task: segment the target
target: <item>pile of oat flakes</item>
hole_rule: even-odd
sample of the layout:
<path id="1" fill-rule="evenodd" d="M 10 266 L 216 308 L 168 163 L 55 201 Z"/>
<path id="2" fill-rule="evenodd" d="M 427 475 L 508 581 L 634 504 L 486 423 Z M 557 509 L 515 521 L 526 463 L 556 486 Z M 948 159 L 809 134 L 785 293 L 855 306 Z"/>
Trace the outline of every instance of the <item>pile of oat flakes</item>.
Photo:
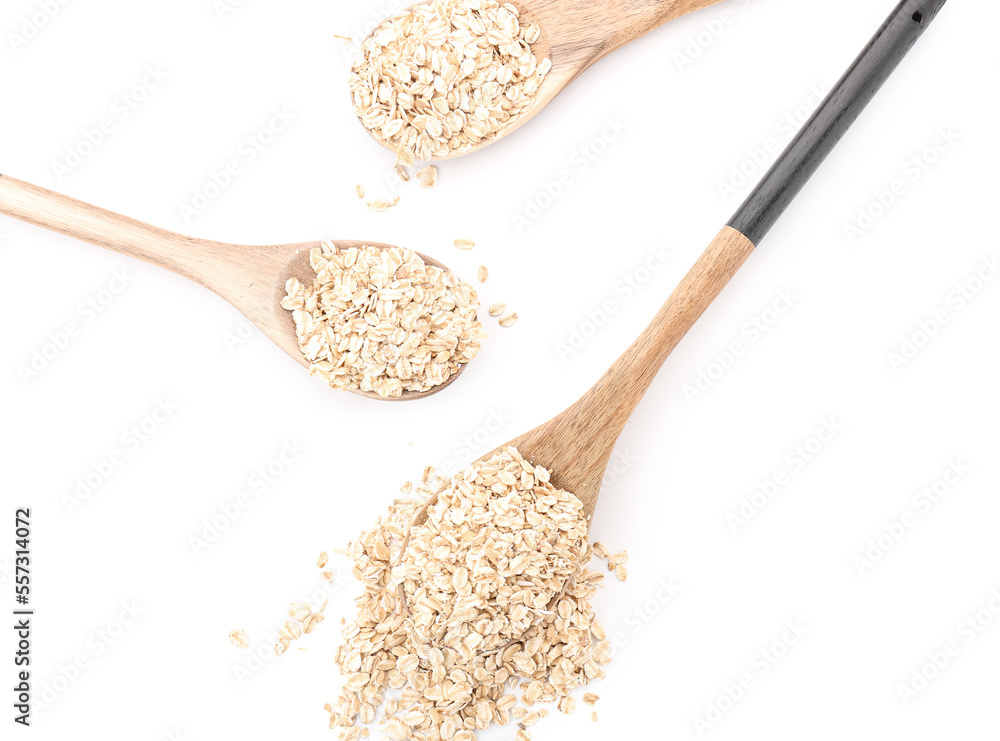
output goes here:
<path id="1" fill-rule="evenodd" d="M 392 740 L 474 741 L 477 731 L 515 721 L 517 741 L 529 741 L 529 729 L 549 712 L 537 704 L 554 702 L 564 714 L 574 711 L 573 690 L 605 675 L 602 667 L 611 660 L 611 647 L 590 603 L 604 577 L 586 567 L 593 554 L 608 554 L 601 544 L 587 544 L 587 525 L 579 499 L 550 485 L 549 472 L 526 461 L 515 449 L 508 446 L 447 480 L 427 472 L 414 497 L 397 500 L 373 528 L 364 532 L 343 551 L 354 563 L 353 574 L 364 586 L 356 602 L 357 616 L 346 623 L 335 659 L 346 679 L 338 701 L 328 707 L 331 727 L 339 727 L 343 741 L 353 741 L 370 735 L 369 726 L 376 722 Z M 598 696 L 587 692 L 583 701 L 593 705 Z M 623 553 L 613 557 L 621 563 L 628 557 Z"/>

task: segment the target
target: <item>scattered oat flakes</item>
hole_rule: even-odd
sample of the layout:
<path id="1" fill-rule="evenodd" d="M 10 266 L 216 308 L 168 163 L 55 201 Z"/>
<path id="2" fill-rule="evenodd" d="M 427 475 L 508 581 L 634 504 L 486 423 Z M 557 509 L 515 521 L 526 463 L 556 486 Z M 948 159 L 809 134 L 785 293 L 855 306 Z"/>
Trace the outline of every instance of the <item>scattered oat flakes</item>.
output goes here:
<path id="1" fill-rule="evenodd" d="M 311 614 L 312 610 L 310 605 L 304 601 L 300 603 L 292 603 L 288 610 L 288 615 L 298 621 L 303 621 Z"/>
<path id="2" fill-rule="evenodd" d="M 454 247 L 464 250 L 470 250 L 475 247 L 475 243 L 473 240 L 463 239 L 458 239 L 454 240 Z"/>
<path id="3" fill-rule="evenodd" d="M 575 711 L 576 706 L 576 702 L 574 698 L 568 695 L 561 698 L 558 703 L 558 709 L 565 714 L 569 714 Z"/>
<path id="4" fill-rule="evenodd" d="M 365 188 L 359 184 L 355 186 L 355 190 L 356 194 L 359 199 L 364 199 L 365 195 Z"/>
<path id="5" fill-rule="evenodd" d="M 506 304 L 502 303 L 496 303 L 491 305 L 488 312 L 491 317 L 496 317 L 502 315 L 506 310 Z"/>
<path id="6" fill-rule="evenodd" d="M 431 165 L 430 165 L 416 172 L 417 178 L 422 188 L 426 189 L 430 189 L 436 186 L 438 178 L 437 168 Z"/>
<path id="7" fill-rule="evenodd" d="M 627 572 L 626 567 L 622 565 L 614 566 L 614 573 L 616 578 L 621 582 L 625 582 L 627 579 Z"/>
<path id="8" fill-rule="evenodd" d="M 525 729 L 534 725 L 542 718 L 539 712 L 535 711 L 529 713 L 523 717 L 518 725 L 520 728 Z"/>
<path id="9" fill-rule="evenodd" d="M 345 43 L 352 43 L 352 37 L 344 35 L 338 34 L 334 34 L 333 38 L 334 38 Z"/>
<path id="10" fill-rule="evenodd" d="M 478 269 L 477 274 L 478 279 L 481 283 L 485 283 L 488 278 L 489 274 L 487 267 L 485 265 L 481 265 Z"/>
<path id="11" fill-rule="evenodd" d="M 408 494 L 413 490 L 413 485 L 411 481 L 406 481 L 400 488 L 400 493 L 404 495 Z"/>
<path id="12" fill-rule="evenodd" d="M 619 553 L 611 556 L 608 559 L 609 563 L 615 566 L 620 565 L 626 565 L 629 559 L 628 552 L 624 550 Z"/>
<path id="13" fill-rule="evenodd" d="M 318 612 L 311 615 L 303 622 L 302 631 L 307 634 L 313 632 L 320 622 L 322 622 L 325 618 L 322 612 Z"/>
<path id="14" fill-rule="evenodd" d="M 531 107 L 535 94 L 552 64 L 546 59 L 539 62 L 531 48 L 542 32 L 535 23 L 521 23 L 516 6 L 494 0 L 436 0 L 417 4 L 381 24 L 362 43 L 360 57 L 354 62 L 349 82 L 356 115 L 374 135 L 400 154 L 425 161 L 466 151 L 501 132 Z"/>
<path id="15" fill-rule="evenodd" d="M 591 719 L 593 722 L 597 722 L 598 718 L 597 712 L 593 711 L 591 715 Z"/>
<path id="16" fill-rule="evenodd" d="M 246 649 L 250 644 L 250 640 L 247 632 L 243 629 L 235 629 L 229 632 L 229 639 L 232 645 L 240 649 Z"/>
<path id="17" fill-rule="evenodd" d="M 288 621 L 284 625 L 279 631 L 279 637 L 291 641 L 300 637 L 302 633 L 302 627 L 300 623 L 296 622 Z"/>
<path id="18" fill-rule="evenodd" d="M 605 545 L 602 542 L 598 541 L 593 544 L 593 551 L 595 555 L 602 559 L 607 560 L 609 557 L 609 553 Z"/>
<path id="19" fill-rule="evenodd" d="M 499 324 L 503 327 L 511 327 L 517 322 L 518 318 L 518 314 L 515 312 L 508 312 L 502 316 L 499 320 Z"/>
<path id="20" fill-rule="evenodd" d="M 409 173 L 405 166 L 401 163 L 397 163 L 395 166 L 395 171 L 398 177 L 404 182 L 409 181 L 410 177 Z"/>
<path id="21" fill-rule="evenodd" d="M 310 372 L 336 388 L 370 391 L 384 397 L 400 396 L 404 391 L 425 391 L 445 382 L 478 353 L 484 334 L 475 316 L 479 305 L 475 289 L 459 280 L 453 273 L 428 265 L 412 250 L 368 247 L 341 249 L 329 241 L 311 251 L 309 260 L 316 275 L 311 288 L 289 278 L 282 306 L 293 313 L 300 348 L 311 365 Z"/>
<path id="22" fill-rule="evenodd" d="M 398 204 L 400 200 L 400 196 L 396 195 L 392 199 L 386 198 L 375 199 L 366 203 L 368 210 L 374 212 L 384 212 Z"/>
<path id="23" fill-rule="evenodd" d="M 585 693 L 582 698 L 583 702 L 589 705 L 593 705 L 599 700 L 599 696 L 594 693 Z"/>
<path id="24" fill-rule="evenodd" d="M 322 551 L 317 560 L 317 567 L 322 569 L 326 565 L 328 561 L 328 555 L 326 551 Z"/>

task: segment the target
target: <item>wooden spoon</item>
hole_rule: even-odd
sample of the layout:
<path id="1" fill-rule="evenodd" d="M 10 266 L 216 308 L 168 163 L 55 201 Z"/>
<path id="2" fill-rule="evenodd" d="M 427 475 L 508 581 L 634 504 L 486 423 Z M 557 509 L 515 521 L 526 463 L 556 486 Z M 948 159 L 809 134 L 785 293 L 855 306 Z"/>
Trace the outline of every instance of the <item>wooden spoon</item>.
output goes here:
<path id="1" fill-rule="evenodd" d="M 529 109 L 500 131 L 482 140 L 469 150 L 432 159 L 439 160 L 450 159 L 482 148 L 510 134 L 534 117 L 580 74 L 607 54 L 672 20 L 721 1 L 716 0 L 576 0 L 513 0 L 513 4 L 519 9 L 521 25 L 534 22 L 540 26 L 541 33 L 531 50 L 539 62 L 548 58 L 552 65 L 542 82 Z M 369 130 L 369 134 L 386 148 L 395 151 L 394 147 Z"/>
<path id="2" fill-rule="evenodd" d="M 946 0 L 903 0 L 743 205 L 711 243 L 640 336 L 583 397 L 556 417 L 485 455 L 484 460 L 503 447 L 513 446 L 528 460 L 551 471 L 553 485 L 577 495 L 589 519 L 594 513 L 604 474 L 620 432 L 669 354 L 746 260 L 763 237 L 852 124 L 944 4 Z M 420 526 L 436 497 L 415 514 L 412 525 Z"/>
<path id="3" fill-rule="evenodd" d="M 294 277 L 306 285 L 311 285 L 315 274 L 309 262 L 309 250 L 322 244 L 318 242 L 259 246 L 239 245 L 198 239 L 167 231 L 6 176 L 0 176 L 0 213 L 148 262 L 183 276 L 213 291 L 237 308 L 270 339 L 295 360 L 307 368 L 310 364 L 299 349 L 292 312 L 280 307 L 287 279 Z M 466 365 L 460 365 L 459 370 L 440 385 L 423 392 L 404 391 L 400 397 L 382 397 L 373 392 L 351 390 L 356 394 L 374 399 L 396 401 L 422 398 L 439 392 L 455 381 Z M 338 240 L 334 243 L 340 248 L 370 246 L 385 250 L 392 245 L 369 242 Z M 447 270 L 440 262 L 421 254 L 427 264 Z"/>

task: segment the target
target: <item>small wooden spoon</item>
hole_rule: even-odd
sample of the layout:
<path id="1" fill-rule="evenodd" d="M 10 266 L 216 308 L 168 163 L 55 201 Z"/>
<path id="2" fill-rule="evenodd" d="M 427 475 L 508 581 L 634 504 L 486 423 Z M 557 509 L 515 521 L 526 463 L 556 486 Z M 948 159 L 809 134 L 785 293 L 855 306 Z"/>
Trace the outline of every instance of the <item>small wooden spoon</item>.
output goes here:
<path id="1" fill-rule="evenodd" d="M 295 360 L 307 368 L 309 363 L 300 350 L 292 313 L 280 306 L 288 279 L 294 277 L 306 285 L 311 285 L 315 274 L 310 265 L 309 254 L 312 248 L 320 246 L 321 242 L 258 246 L 240 245 L 197 239 L 158 228 L 6 176 L 0 176 L 0 213 L 58 232 L 161 267 L 194 281 L 219 295 L 240 311 L 270 339 Z M 422 398 L 439 392 L 455 381 L 466 366 L 461 364 L 458 371 L 442 384 L 424 392 L 404 391 L 400 397 L 382 397 L 373 392 L 351 390 L 356 394 L 374 399 L 396 401 Z M 392 245 L 369 242 L 338 240 L 334 243 L 340 248 L 370 246 L 385 250 Z M 421 254 L 427 264 L 447 270 L 440 262 Z"/>
<path id="2" fill-rule="evenodd" d="M 539 38 L 531 47 L 538 62 L 548 58 L 552 65 L 542 82 L 529 109 L 500 131 L 461 153 L 433 158 L 437 160 L 451 159 L 482 148 L 510 134 L 533 118 L 570 83 L 590 66 L 609 53 L 672 20 L 721 1 L 716 0 L 570 0 L 513 0 L 512 4 L 519 9 L 521 24 L 537 23 L 542 31 Z M 369 130 L 374 139 L 389 149 L 394 147 Z"/>
<path id="3" fill-rule="evenodd" d="M 485 455 L 484 460 L 503 447 L 513 446 L 528 460 L 551 471 L 554 486 L 575 494 L 582 501 L 588 518 L 593 516 L 605 471 L 622 429 L 669 354 L 742 265 L 760 241 L 834 147 L 943 6 L 946 0 L 902 0 L 879 31 L 753 192 L 694 265 L 640 336 L 583 397 L 556 417 Z M 436 496 L 414 515 L 412 525 L 420 526 Z"/>

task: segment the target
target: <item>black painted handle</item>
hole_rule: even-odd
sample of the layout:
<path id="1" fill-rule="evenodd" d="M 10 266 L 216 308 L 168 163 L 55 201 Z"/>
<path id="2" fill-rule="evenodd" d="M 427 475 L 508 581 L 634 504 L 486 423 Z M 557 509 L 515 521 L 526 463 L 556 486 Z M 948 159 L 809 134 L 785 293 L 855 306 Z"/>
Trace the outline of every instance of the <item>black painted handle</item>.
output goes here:
<path id="1" fill-rule="evenodd" d="M 857 118 L 943 6 L 947 0 L 902 0 L 804 127 L 729 222 L 729 226 L 741 232 L 755 245 L 762 239 Z"/>

